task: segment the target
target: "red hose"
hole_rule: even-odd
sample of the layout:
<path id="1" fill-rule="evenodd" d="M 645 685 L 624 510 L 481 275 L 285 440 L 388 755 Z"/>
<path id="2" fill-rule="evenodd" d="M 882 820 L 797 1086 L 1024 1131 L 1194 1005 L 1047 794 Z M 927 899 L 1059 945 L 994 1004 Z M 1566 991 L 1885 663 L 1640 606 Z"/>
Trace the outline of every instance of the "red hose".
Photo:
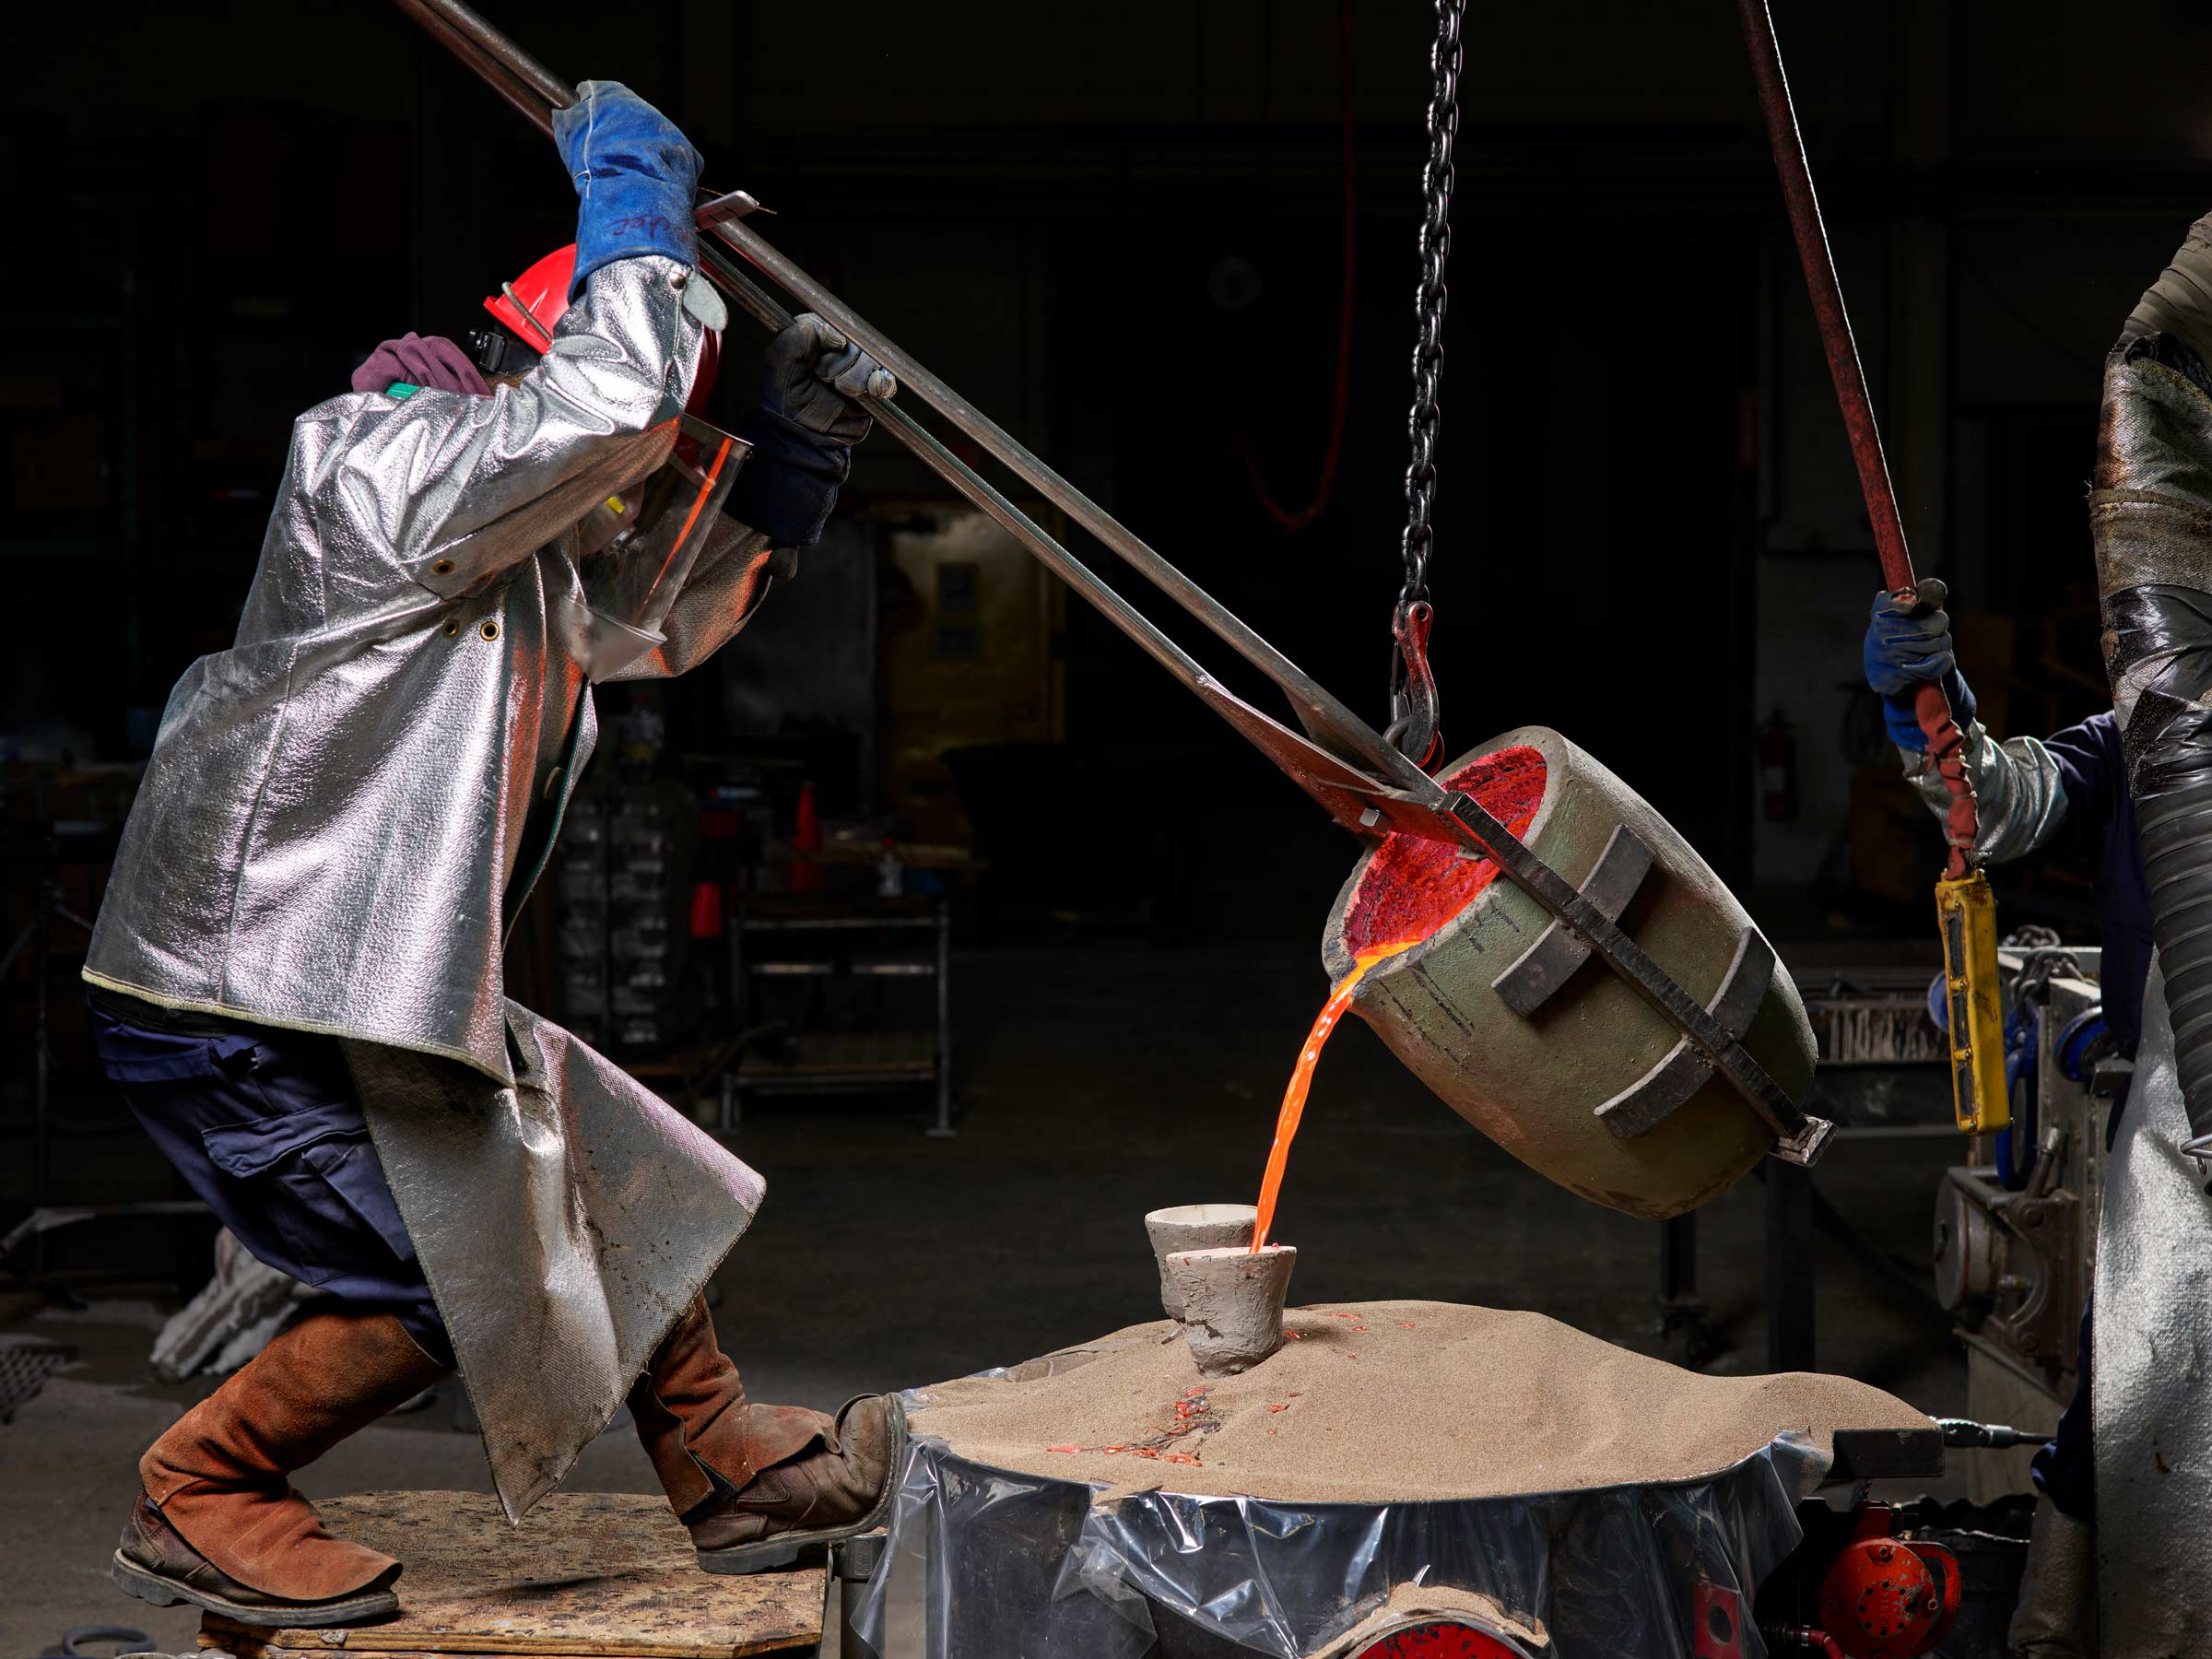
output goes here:
<path id="1" fill-rule="evenodd" d="M 1304 508 L 1292 510 L 1277 503 L 1266 488 L 1248 433 L 1238 433 L 1235 442 L 1244 460 L 1249 479 L 1262 511 L 1279 526 L 1291 532 L 1304 529 L 1326 511 L 1335 488 L 1347 421 L 1355 295 L 1356 254 L 1356 128 L 1354 100 L 1352 0 L 1340 0 L 1341 116 L 1342 147 L 1340 313 L 1329 432 L 1313 498 Z"/>

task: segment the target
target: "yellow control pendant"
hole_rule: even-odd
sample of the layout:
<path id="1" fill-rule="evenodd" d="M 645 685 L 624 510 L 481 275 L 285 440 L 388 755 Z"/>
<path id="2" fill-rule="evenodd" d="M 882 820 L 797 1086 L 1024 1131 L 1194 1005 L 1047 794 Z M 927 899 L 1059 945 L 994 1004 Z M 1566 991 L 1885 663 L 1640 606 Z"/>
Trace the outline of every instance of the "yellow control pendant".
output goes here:
<path id="1" fill-rule="evenodd" d="M 1976 870 L 1962 877 L 1939 879 L 1936 893 L 1944 957 L 1955 1110 L 1958 1128 L 1967 1134 L 1989 1134 L 2009 1125 L 2009 1100 L 2006 1078 L 1994 896 L 1983 873 Z"/>

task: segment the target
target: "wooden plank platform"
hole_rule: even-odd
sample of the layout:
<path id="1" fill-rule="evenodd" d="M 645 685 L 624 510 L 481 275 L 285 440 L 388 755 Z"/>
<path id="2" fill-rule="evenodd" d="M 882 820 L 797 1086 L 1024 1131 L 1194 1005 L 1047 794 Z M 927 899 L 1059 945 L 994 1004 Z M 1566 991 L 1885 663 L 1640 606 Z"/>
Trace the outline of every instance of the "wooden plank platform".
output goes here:
<path id="1" fill-rule="evenodd" d="M 505 1655 L 588 1655 L 599 1659 L 735 1659 L 757 1654 L 813 1654 L 822 1639 L 828 1585 L 825 1564 L 741 1577 L 700 1572 L 688 1535 L 659 1495 L 555 1494 L 539 1504 L 519 1528 L 508 1526 L 495 1497 L 470 1493 L 397 1491 L 359 1494 L 317 1504 L 332 1532 L 402 1559 L 400 1614 L 377 1623 L 329 1629 L 255 1630 L 206 1615 L 199 1643 L 248 1659 L 278 1659 L 343 1651 L 381 1656 L 461 1653 Z"/>

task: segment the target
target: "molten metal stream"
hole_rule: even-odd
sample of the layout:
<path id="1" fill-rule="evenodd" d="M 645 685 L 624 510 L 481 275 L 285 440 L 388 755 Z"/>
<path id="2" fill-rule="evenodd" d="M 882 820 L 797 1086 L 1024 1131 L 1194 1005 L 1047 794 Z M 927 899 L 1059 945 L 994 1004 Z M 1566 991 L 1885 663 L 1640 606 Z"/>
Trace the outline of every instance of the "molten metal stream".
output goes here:
<path id="1" fill-rule="evenodd" d="M 1252 1250 L 1256 1254 L 1267 1242 L 1291 1144 L 1297 1134 L 1321 1052 L 1349 1005 L 1359 984 L 1374 965 L 1421 942 L 1418 939 L 1407 939 L 1369 949 L 1357 957 L 1354 971 L 1334 990 L 1309 1033 L 1283 1100 L 1259 1197 Z"/>
<path id="2" fill-rule="evenodd" d="M 1284 1098 L 1262 1185 L 1252 1250 L 1257 1253 L 1267 1241 L 1291 1143 L 1297 1133 L 1322 1048 L 1347 1008 L 1359 983 L 1373 966 L 1426 940 L 1473 904 L 1500 873 L 1493 860 L 1462 858 L 1455 849 L 1405 834 L 1390 834 L 1369 862 L 1358 893 L 1347 911 L 1341 942 L 1355 952 L 1355 969 L 1333 992 L 1308 1035 Z M 1484 755 L 1444 780 L 1447 789 L 1466 790 L 1518 837 L 1525 837 L 1545 797 L 1548 771 L 1540 751 L 1522 744 Z M 1390 942 L 1359 946 L 1379 936 Z"/>

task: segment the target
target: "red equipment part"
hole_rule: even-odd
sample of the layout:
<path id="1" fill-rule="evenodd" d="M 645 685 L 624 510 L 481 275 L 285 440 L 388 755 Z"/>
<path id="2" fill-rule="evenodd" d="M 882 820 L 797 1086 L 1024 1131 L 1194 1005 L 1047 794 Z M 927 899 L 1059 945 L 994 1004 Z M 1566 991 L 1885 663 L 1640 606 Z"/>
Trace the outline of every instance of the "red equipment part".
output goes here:
<path id="1" fill-rule="evenodd" d="M 1916 582 L 1883 448 L 1810 174 L 1767 0 L 1737 0 L 1737 7 L 1773 157 L 1880 559 L 1886 586 L 1901 606 L 1913 604 Z M 1963 760 L 1963 738 L 1940 684 L 1923 684 L 1914 692 L 1915 719 L 1928 740 L 1928 753 L 1952 798 L 1947 818 L 1947 879 L 1963 878 L 1978 837 L 1978 808 Z"/>
<path id="2" fill-rule="evenodd" d="M 550 349 L 554 332 L 569 303 L 577 251 L 573 242 L 541 257 L 512 281 L 502 284 L 500 293 L 485 298 L 484 309 L 542 356 Z M 712 390 L 718 370 L 719 335 L 709 331 L 702 347 L 700 365 L 687 406 L 687 413 L 700 415 Z"/>
<path id="3" fill-rule="evenodd" d="M 722 937 L 724 928 L 724 890 L 718 882 L 703 880 L 694 883 L 689 910 L 689 934 L 692 938 L 704 940 Z"/>
<path id="4" fill-rule="evenodd" d="M 794 854 L 788 873 L 788 889 L 796 892 L 818 892 L 826 888 L 826 870 L 819 856 L 825 847 L 815 783 L 809 782 L 803 784 L 797 806 L 793 846 Z"/>
<path id="5" fill-rule="evenodd" d="M 1962 1589 L 1957 1559 L 1942 1546 L 1895 1538 L 1892 1513 L 1885 1505 L 1866 1505 L 1851 1539 L 1830 1564 L 1817 1596 L 1821 1630 L 1846 1659 L 1908 1659 L 1929 1653 L 1949 1630 L 1961 1607 Z"/>
<path id="6" fill-rule="evenodd" d="M 1426 1621 L 1388 1634 L 1359 1651 L 1354 1659 L 1525 1659 L 1522 1649 L 1465 1624 L 1451 1619 Z"/>
<path id="7" fill-rule="evenodd" d="M 1743 1659 L 1742 1634 L 1743 1630 L 1742 1598 L 1736 1591 L 1701 1580 L 1693 1589 L 1693 1620 L 1691 1631 L 1694 1659 Z"/>

